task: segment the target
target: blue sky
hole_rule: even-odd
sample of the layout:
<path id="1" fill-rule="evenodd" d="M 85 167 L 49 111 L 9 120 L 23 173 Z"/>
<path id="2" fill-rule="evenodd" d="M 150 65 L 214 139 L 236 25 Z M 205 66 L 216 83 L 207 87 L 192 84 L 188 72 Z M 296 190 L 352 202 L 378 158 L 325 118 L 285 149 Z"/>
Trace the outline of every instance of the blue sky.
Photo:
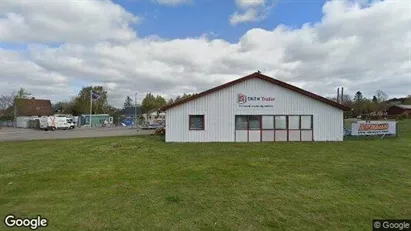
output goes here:
<path id="1" fill-rule="evenodd" d="M 282 24 L 292 27 L 300 27 L 305 23 L 311 23 L 321 21 L 322 13 L 322 7 L 325 2 L 320 0 L 312 1 L 292 1 L 288 0 L 278 1 L 275 6 L 263 20 L 255 22 L 247 22 L 234 25 L 230 25 L 228 16 L 232 14 L 236 10 L 236 5 L 234 1 L 223 0 L 219 1 L 205 0 L 199 0 L 190 3 L 171 6 L 167 5 L 157 4 L 151 1 L 119 0 L 114 1 L 134 14 L 143 17 L 144 21 L 140 24 L 135 26 L 139 36 L 143 37 L 154 34 L 164 38 L 172 39 L 190 37 L 198 37 L 205 33 L 213 34 L 220 38 L 230 42 L 237 42 L 240 37 L 249 30 L 253 28 L 261 28 L 271 30 Z"/>

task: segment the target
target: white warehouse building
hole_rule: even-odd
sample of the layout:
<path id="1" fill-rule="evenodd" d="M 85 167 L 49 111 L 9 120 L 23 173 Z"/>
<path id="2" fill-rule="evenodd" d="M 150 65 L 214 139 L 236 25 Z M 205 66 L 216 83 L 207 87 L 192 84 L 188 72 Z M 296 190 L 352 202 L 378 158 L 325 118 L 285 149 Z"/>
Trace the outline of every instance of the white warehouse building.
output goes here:
<path id="1" fill-rule="evenodd" d="M 252 74 L 203 92 L 166 106 L 161 109 L 166 112 L 166 142 L 269 142 L 292 141 L 343 141 L 343 112 L 351 109 L 343 105 L 299 88 L 256 72 Z"/>

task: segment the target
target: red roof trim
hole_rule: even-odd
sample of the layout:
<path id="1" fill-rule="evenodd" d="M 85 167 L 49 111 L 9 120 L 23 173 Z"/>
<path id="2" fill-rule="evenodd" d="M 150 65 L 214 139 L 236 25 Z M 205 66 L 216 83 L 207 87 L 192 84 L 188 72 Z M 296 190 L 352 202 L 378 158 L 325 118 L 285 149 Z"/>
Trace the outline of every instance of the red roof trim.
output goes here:
<path id="1" fill-rule="evenodd" d="M 160 109 L 163 111 L 165 111 L 169 109 L 185 103 L 204 96 L 209 94 L 223 89 L 234 85 L 238 83 L 246 81 L 251 79 L 256 78 L 275 84 L 293 91 L 307 96 L 345 111 L 349 111 L 352 109 L 348 107 L 323 97 L 307 91 L 297 87 L 270 77 L 257 72 L 246 76 L 224 84 L 211 89 L 205 91 L 190 97 L 183 99 L 171 104 L 165 106 Z"/>

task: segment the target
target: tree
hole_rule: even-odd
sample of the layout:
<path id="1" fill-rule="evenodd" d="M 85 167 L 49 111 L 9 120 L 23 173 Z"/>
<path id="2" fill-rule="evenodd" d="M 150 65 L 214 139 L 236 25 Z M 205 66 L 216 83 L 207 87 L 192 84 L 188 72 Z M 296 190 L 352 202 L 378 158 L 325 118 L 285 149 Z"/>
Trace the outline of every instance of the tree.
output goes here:
<path id="1" fill-rule="evenodd" d="M 33 94 L 30 93 L 25 91 L 25 89 L 21 88 L 20 88 L 17 93 L 16 95 L 16 99 L 23 99 L 27 98 Z"/>
<path id="2" fill-rule="evenodd" d="M 197 94 L 187 94 L 185 93 L 181 96 L 177 96 L 174 100 L 174 102 L 176 102 L 183 99 L 196 95 Z"/>
<path id="3" fill-rule="evenodd" d="M 124 109 L 133 107 L 133 103 L 132 105 L 133 100 L 128 96 L 127 96 L 124 103 Z"/>
<path id="4" fill-rule="evenodd" d="M 159 95 L 155 96 L 151 93 L 148 93 L 142 101 L 142 103 L 141 107 L 142 113 L 146 113 L 156 109 L 158 109 L 166 105 L 167 103 L 167 102 L 163 97 Z"/>
<path id="5" fill-rule="evenodd" d="M 358 116 L 364 114 L 364 113 L 366 110 L 364 102 L 364 99 L 362 93 L 359 91 L 357 91 L 354 97 L 353 108 L 353 112 L 354 116 Z"/>
<path id="6" fill-rule="evenodd" d="M 359 102 L 363 100 L 363 96 L 361 92 L 359 91 L 357 91 L 354 97 L 354 101 L 357 102 Z"/>
<path id="7" fill-rule="evenodd" d="M 5 95 L 0 95 L 0 117 L 3 119 L 9 120 L 14 118 L 14 114 L 15 98 L 15 92 L 11 92 L 13 93 Z"/>
<path id="8" fill-rule="evenodd" d="M 374 94 L 372 101 L 373 103 L 378 104 L 378 100 L 376 96 Z"/>
<path id="9" fill-rule="evenodd" d="M 385 92 L 381 90 L 377 90 L 376 93 L 377 102 L 380 103 L 387 101 L 388 97 L 386 93 Z"/>
<path id="10" fill-rule="evenodd" d="M 70 100 L 66 101 L 61 101 L 54 104 L 53 103 L 53 108 L 58 108 L 59 110 L 59 112 L 57 113 L 68 114 L 76 114 L 75 111 L 75 107 L 74 109 L 75 103 L 75 98 L 71 98 Z"/>
<path id="11" fill-rule="evenodd" d="M 145 97 L 142 101 L 141 109 L 142 113 L 146 113 L 156 108 L 156 97 L 150 93 L 147 93 Z"/>
<path id="12" fill-rule="evenodd" d="M 92 87 L 91 86 L 87 87 L 83 87 L 80 91 L 77 96 L 74 100 L 73 113 L 74 111 L 73 115 L 88 114 L 90 113 L 90 104 L 91 90 L 93 90 L 93 92 L 99 93 L 100 97 L 97 99 L 93 100 L 92 107 L 92 112 L 93 114 L 97 114 L 104 113 L 104 108 L 108 106 L 107 97 L 107 93 L 102 86 L 96 86 Z"/>
<path id="13" fill-rule="evenodd" d="M 14 91 L 9 94 L 4 94 L 0 95 L 0 111 L 2 111 L 3 116 L 1 117 L 8 119 L 13 119 L 15 118 L 15 114 L 14 114 L 16 106 L 16 99 L 22 99 L 27 98 L 32 94 L 28 92 L 23 88 L 21 88 L 17 91 L 18 92 Z"/>
<path id="14" fill-rule="evenodd" d="M 403 102 L 403 104 L 407 105 L 411 105 L 411 95 L 408 95 Z"/>
<path id="15" fill-rule="evenodd" d="M 166 105 L 167 103 L 166 101 L 162 96 L 158 95 L 156 97 L 156 102 L 155 100 L 156 104 L 156 107 L 157 109 L 162 107 Z"/>
<path id="16" fill-rule="evenodd" d="M 0 110 L 2 110 L 3 111 L 8 109 L 8 108 L 13 106 L 15 98 L 15 94 L 13 93 L 6 95 L 0 95 Z"/>

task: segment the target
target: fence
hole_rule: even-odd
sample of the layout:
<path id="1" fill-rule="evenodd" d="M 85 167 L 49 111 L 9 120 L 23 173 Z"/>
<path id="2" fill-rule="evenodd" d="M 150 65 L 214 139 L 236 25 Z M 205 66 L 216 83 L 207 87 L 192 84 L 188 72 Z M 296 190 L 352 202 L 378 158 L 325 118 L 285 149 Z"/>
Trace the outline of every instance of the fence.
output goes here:
<path id="1" fill-rule="evenodd" d="M 16 127 L 17 124 L 16 121 L 8 120 L 6 121 L 0 121 L 0 127 Z"/>

